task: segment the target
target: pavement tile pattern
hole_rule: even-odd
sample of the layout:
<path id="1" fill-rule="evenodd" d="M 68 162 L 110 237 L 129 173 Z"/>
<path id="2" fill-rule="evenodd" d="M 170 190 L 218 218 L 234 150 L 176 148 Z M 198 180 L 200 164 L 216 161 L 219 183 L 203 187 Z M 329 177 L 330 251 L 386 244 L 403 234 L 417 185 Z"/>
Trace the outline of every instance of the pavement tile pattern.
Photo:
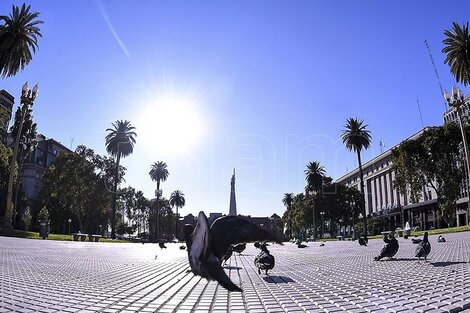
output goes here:
<path id="1" fill-rule="evenodd" d="M 186 251 L 179 249 L 180 244 L 167 244 L 168 248 L 163 250 L 154 244 L 124 244 L 84 242 L 66 242 L 0 237 L 0 312 L 79 312 L 83 313 L 102 312 L 110 313 L 119 312 L 183 312 L 254 312 L 470 312 L 470 232 L 445 235 L 447 242 L 437 244 L 437 236 L 429 236 L 432 247 L 428 262 L 418 260 L 413 256 L 416 246 L 409 241 L 399 237 L 400 248 L 395 260 L 374 261 L 373 257 L 379 253 L 384 243 L 379 239 L 370 240 L 367 247 L 359 246 L 358 242 L 344 241 L 326 242 L 322 248 L 319 243 L 308 243 L 308 248 L 300 249 L 294 244 L 272 245 L 268 247 L 276 259 L 276 266 L 268 276 L 258 274 L 253 262 L 258 250 L 251 243 L 241 255 L 235 253 L 224 268 L 233 281 L 243 289 L 243 293 L 228 292 L 217 284 L 193 275 L 189 270 Z"/>

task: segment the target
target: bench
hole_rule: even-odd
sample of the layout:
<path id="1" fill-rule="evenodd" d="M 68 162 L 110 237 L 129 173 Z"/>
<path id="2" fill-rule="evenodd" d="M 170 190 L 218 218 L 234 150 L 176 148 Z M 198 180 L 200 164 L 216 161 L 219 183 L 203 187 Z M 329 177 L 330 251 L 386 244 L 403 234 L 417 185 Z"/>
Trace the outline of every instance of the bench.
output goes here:
<path id="1" fill-rule="evenodd" d="M 88 235 L 90 243 L 91 242 L 99 242 L 100 238 L 102 238 L 102 236 L 100 235 L 95 235 L 89 234 L 91 235 Z"/>
<path id="2" fill-rule="evenodd" d="M 73 239 L 73 241 L 79 241 L 80 238 L 80 241 L 85 241 L 87 236 L 88 236 L 88 234 L 76 233 L 72 233 Z"/>
<path id="3" fill-rule="evenodd" d="M 343 240 L 343 236 L 337 236 L 337 238 L 340 242 L 341 241 Z"/>

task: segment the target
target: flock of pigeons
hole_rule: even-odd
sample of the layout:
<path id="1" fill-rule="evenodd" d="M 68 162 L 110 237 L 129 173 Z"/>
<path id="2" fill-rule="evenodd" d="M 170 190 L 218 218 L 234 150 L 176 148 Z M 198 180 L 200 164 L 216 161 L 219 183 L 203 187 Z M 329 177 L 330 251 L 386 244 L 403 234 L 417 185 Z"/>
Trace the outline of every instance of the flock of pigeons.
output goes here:
<path id="1" fill-rule="evenodd" d="M 201 211 L 198 216 L 195 227 L 189 224 L 184 225 L 183 229 L 185 238 L 186 248 L 183 244 L 180 248 L 187 250 L 190 267 L 193 273 L 210 281 L 214 280 L 228 290 L 241 292 L 243 290 L 233 283 L 224 271 L 223 267 L 234 252 L 241 253 L 245 250 L 247 242 L 255 242 L 255 247 L 261 250 L 255 258 L 254 263 L 260 275 L 263 271 L 267 276 L 269 270 L 275 266 L 275 257 L 267 250 L 268 242 L 273 242 L 282 245 L 281 241 L 269 232 L 239 216 L 226 216 L 216 219 L 210 227 L 206 215 Z M 393 259 L 399 249 L 399 243 L 392 232 L 382 238 L 385 244 L 380 253 L 374 260 L 379 261 L 384 258 Z M 425 232 L 423 239 L 413 237 L 412 242 L 417 244 L 415 255 L 419 259 L 424 258 L 425 262 L 432 248 L 428 238 L 428 232 Z M 368 238 L 364 236 L 359 236 L 358 243 L 363 246 L 367 246 Z M 439 235 L 438 242 L 445 242 L 445 238 Z M 161 249 L 167 248 L 164 243 L 158 243 Z M 297 242 L 299 248 L 308 247 Z"/>
<path id="2" fill-rule="evenodd" d="M 378 261 L 386 257 L 391 259 L 395 256 L 399 249 L 399 244 L 393 233 L 388 233 L 390 234 L 384 236 L 383 240 L 385 244 L 381 251 L 379 255 L 374 258 L 374 260 Z M 423 238 L 423 239 L 416 238 L 412 239 L 412 243 L 418 244 L 415 251 L 415 257 L 418 257 L 418 261 L 423 257 L 426 261 L 429 254 L 431 250 L 431 245 L 428 238 L 428 232 L 425 232 Z M 368 241 L 367 237 L 361 236 L 358 240 L 359 244 L 366 246 Z M 445 239 L 442 235 L 438 237 L 438 242 L 445 242 Z"/>

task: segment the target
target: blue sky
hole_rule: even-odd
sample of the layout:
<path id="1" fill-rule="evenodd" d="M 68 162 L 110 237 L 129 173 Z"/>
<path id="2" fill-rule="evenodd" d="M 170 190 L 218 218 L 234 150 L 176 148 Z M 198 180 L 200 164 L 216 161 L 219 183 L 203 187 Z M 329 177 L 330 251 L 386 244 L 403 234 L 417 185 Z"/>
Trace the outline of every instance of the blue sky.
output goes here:
<path id="1" fill-rule="evenodd" d="M 451 28 L 452 22 L 468 22 L 468 1 L 389 1 L 72 1 L 35 1 L 28 2 L 45 22 L 41 27 L 40 48 L 27 68 L 15 77 L 0 80 L 0 89 L 5 89 L 18 98 L 23 82 L 39 82 L 40 92 L 34 107 L 34 117 L 41 133 L 74 149 L 81 143 L 105 155 L 104 137 L 110 124 L 119 119 L 127 119 L 136 127 L 137 139 L 134 154 L 121 161 L 127 169 L 126 182 L 152 198 L 156 185 L 147 175 L 153 162 L 166 161 L 171 175 L 162 185 L 163 193 L 167 198 L 173 190 L 180 189 L 186 194 L 186 204 L 181 213 L 214 212 L 228 213 L 231 175 L 234 167 L 237 172 L 237 205 L 239 213 L 255 216 L 268 216 L 285 211 L 281 201 L 285 192 L 302 192 L 304 187 L 304 170 L 308 161 L 320 161 L 330 177 L 337 178 L 356 167 L 356 156 L 344 148 L 339 138 L 347 117 L 361 117 L 369 126 L 373 140 L 371 148 L 364 152 L 363 160 L 368 160 L 380 153 L 380 139 L 389 148 L 418 131 L 422 126 L 417 104 L 419 99 L 424 125 L 440 125 L 445 106 L 424 40 L 429 44 L 444 88 L 449 89 L 454 83 L 441 51 L 444 30 Z M 0 14 L 9 14 L 12 2 L 21 6 L 21 1 L 0 1 Z"/>

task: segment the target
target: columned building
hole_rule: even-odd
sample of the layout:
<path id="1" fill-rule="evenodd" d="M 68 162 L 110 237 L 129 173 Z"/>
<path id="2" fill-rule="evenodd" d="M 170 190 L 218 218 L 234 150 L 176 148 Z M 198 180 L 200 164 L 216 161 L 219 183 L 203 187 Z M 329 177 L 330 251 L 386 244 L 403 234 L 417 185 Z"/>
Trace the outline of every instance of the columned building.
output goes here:
<path id="1" fill-rule="evenodd" d="M 0 90 L 0 141 L 5 141 L 10 119 L 11 119 L 12 114 L 12 110 L 14 103 L 14 97 L 6 91 L 4 90 Z"/>
<path id="2" fill-rule="evenodd" d="M 436 208 L 437 210 L 437 196 L 434 190 L 424 185 L 421 191 L 421 196 L 418 202 L 413 202 L 407 194 L 400 193 L 394 185 L 395 175 L 392 165 L 391 152 L 395 146 L 363 164 L 365 203 L 366 212 L 368 216 L 379 216 L 386 217 L 389 221 L 389 228 L 392 229 L 399 227 L 403 228 L 405 223 L 409 222 L 412 228 L 417 226 L 421 229 L 437 228 Z M 462 187 L 460 197 L 457 202 L 456 207 L 457 226 L 468 225 L 468 217 L 466 207 L 468 200 L 468 196 L 467 189 Z M 348 173 L 337 179 L 338 183 L 360 190 L 360 185 L 359 170 L 356 169 Z M 429 127 L 426 127 L 405 140 L 414 140 L 420 137 Z"/>

